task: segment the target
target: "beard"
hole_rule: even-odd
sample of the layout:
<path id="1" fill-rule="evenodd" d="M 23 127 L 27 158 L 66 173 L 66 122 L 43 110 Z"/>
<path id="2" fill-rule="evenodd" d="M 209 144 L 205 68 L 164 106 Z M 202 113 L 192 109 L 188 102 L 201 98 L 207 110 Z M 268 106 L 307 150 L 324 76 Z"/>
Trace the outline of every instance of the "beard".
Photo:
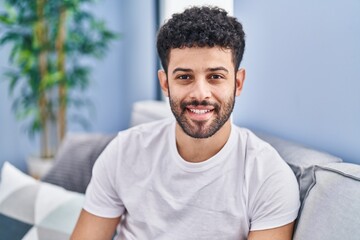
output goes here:
<path id="1" fill-rule="evenodd" d="M 201 139 L 202 138 L 208 138 L 212 136 L 226 123 L 230 116 L 233 110 L 235 103 L 235 94 L 227 99 L 222 105 L 204 100 L 200 102 L 196 100 L 190 101 L 180 101 L 176 99 L 171 97 L 170 92 L 169 93 L 169 98 L 171 110 L 176 118 L 177 122 L 185 133 L 189 136 L 195 138 Z M 213 115 L 212 119 L 203 121 L 196 121 L 186 118 L 186 112 L 188 111 L 187 107 L 191 105 L 192 106 L 213 106 Z"/>

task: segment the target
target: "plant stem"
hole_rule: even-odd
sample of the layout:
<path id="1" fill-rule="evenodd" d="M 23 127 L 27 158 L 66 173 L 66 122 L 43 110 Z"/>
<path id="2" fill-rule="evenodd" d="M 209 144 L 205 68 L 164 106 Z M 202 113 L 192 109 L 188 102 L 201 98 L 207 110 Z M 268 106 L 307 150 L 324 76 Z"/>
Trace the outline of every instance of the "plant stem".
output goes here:
<path id="1" fill-rule="evenodd" d="M 41 134 L 41 157 L 47 158 L 52 156 L 49 146 L 49 136 L 48 123 L 47 102 L 47 98 L 44 85 L 45 78 L 48 72 L 47 68 L 48 68 L 47 60 L 48 56 L 47 47 L 47 28 L 44 16 L 44 7 L 47 0 L 37 0 L 37 14 L 38 20 L 35 26 L 35 35 L 38 45 L 40 49 L 39 58 L 40 85 L 39 96 L 39 100 L 38 102 L 40 114 Z"/>
<path id="2" fill-rule="evenodd" d="M 66 10 L 64 6 L 61 6 L 60 11 L 59 20 L 58 33 L 56 41 L 57 61 L 57 66 L 58 70 L 61 74 L 62 78 L 59 84 L 58 92 L 59 98 L 59 106 L 57 118 L 59 143 L 63 140 L 66 130 L 66 117 L 67 93 L 66 74 L 65 63 L 66 55 L 64 50 L 64 46 L 66 35 Z"/>

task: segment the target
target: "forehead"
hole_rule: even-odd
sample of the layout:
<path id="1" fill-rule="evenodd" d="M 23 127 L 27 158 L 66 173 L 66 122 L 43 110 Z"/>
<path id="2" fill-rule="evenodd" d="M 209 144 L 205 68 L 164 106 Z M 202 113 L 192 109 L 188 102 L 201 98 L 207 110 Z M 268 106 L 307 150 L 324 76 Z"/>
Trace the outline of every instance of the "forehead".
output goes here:
<path id="1" fill-rule="evenodd" d="M 228 68 L 233 68 L 234 66 L 231 49 L 226 49 L 218 47 L 192 47 L 190 48 L 187 47 L 183 48 L 177 48 L 171 49 L 169 56 L 169 60 L 168 69 L 170 71 L 175 68 L 180 67 L 192 69 L 195 68 L 202 68 L 217 67 L 222 66 Z"/>

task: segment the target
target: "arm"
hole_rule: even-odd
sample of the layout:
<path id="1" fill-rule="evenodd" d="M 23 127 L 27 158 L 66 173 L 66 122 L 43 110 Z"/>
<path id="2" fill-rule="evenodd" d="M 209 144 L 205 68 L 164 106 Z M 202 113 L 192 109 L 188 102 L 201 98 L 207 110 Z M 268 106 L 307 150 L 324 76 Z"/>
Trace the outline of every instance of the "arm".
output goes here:
<path id="1" fill-rule="evenodd" d="M 267 240 L 271 239 L 282 240 L 291 240 L 293 234 L 294 222 L 291 223 L 280 227 L 279 227 L 271 229 L 255 231 L 250 231 L 248 238 L 248 240 Z"/>
<path id="2" fill-rule="evenodd" d="M 99 240 L 112 239 L 115 232 L 116 227 L 120 220 L 120 217 L 116 218 L 107 218 L 99 217 L 90 213 L 85 210 L 82 210 L 79 218 L 74 230 L 70 239 L 73 240 L 84 240 L 82 239 L 91 240 Z"/>

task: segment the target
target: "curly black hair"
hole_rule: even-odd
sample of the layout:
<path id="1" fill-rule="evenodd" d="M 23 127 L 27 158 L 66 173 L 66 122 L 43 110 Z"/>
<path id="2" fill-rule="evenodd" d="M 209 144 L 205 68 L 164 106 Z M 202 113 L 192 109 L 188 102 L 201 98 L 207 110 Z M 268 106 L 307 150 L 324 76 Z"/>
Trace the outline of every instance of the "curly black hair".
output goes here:
<path id="1" fill-rule="evenodd" d="M 167 72 L 170 50 L 175 48 L 194 47 L 212 47 L 217 46 L 222 48 L 231 49 L 233 56 L 233 60 L 236 71 L 239 67 L 243 56 L 245 45 L 245 34 L 241 23 L 234 17 L 228 16 L 228 13 L 223 9 L 216 7 L 203 6 L 201 7 L 192 7 L 187 9 L 182 13 L 173 14 L 171 19 L 168 20 L 159 30 L 157 38 L 157 49 L 163 68 Z"/>

